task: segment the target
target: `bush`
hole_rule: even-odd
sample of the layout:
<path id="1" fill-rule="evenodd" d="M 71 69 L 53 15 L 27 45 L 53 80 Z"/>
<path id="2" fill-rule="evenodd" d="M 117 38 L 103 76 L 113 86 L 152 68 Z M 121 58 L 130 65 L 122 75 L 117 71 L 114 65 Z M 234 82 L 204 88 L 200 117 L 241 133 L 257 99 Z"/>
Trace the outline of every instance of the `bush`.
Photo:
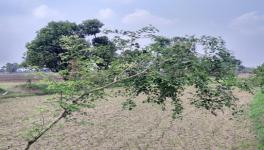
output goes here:
<path id="1" fill-rule="evenodd" d="M 2 94 L 6 92 L 4 89 L 0 88 L 0 94 Z"/>
<path id="2" fill-rule="evenodd" d="M 32 90 L 36 90 L 40 92 L 42 93 L 40 94 L 51 94 L 56 93 L 52 90 L 48 89 L 48 85 L 47 84 L 37 83 L 32 83 L 28 84 L 24 84 L 19 86 L 22 88 Z"/>
<path id="3" fill-rule="evenodd" d="M 264 87 L 264 64 L 262 64 L 262 65 L 257 67 L 254 71 L 255 75 L 254 80 L 256 81 L 254 83 L 258 86 L 262 88 L 262 93 L 264 93 L 263 89 Z"/>

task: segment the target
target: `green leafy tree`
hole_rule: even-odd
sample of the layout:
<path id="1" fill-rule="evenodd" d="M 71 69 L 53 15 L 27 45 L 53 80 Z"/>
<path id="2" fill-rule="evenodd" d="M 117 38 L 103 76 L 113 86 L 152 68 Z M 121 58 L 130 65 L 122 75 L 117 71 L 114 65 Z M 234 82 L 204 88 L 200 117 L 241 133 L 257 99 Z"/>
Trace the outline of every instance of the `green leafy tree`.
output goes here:
<path id="1" fill-rule="evenodd" d="M 97 37 L 92 40 L 93 46 L 94 46 L 93 55 L 100 57 L 102 60 L 102 62 L 97 63 L 98 67 L 101 69 L 107 69 L 108 67 L 114 59 L 116 55 L 116 50 L 117 50 L 113 42 L 110 41 L 107 36 L 100 36 L 102 37 Z"/>
<path id="2" fill-rule="evenodd" d="M 96 33 L 97 34 L 101 32 L 100 29 L 100 28 L 104 26 L 105 25 L 98 20 L 96 19 L 89 19 L 91 20 L 86 20 L 82 22 L 79 26 L 81 31 L 80 31 L 83 36 L 87 36 L 92 35 L 96 37 Z"/>
<path id="3" fill-rule="evenodd" d="M 180 117 L 184 108 L 182 104 L 181 96 L 187 87 L 194 87 L 193 97 L 189 102 L 197 108 L 203 108 L 211 112 L 212 114 L 217 115 L 217 110 L 222 110 L 226 107 L 236 109 L 236 102 L 237 98 L 233 95 L 232 91 L 236 81 L 235 71 L 237 67 L 237 61 L 225 46 L 224 42 L 221 38 L 208 36 L 196 37 L 192 36 L 168 38 L 159 36 L 155 36 L 158 30 L 152 26 L 148 26 L 136 31 L 122 31 L 117 30 L 113 31 L 109 30 L 103 32 L 111 37 L 115 37 L 111 40 L 114 45 L 121 53 L 111 60 L 107 68 L 101 69 L 100 64 L 104 61 L 101 56 L 95 53 L 101 45 L 86 48 L 86 43 L 78 37 L 74 36 L 61 37 L 61 46 L 69 51 L 61 56 L 66 62 L 74 61 L 75 74 L 68 73 L 69 79 L 61 82 L 52 81 L 49 88 L 61 94 L 57 101 L 59 105 L 63 110 L 60 116 L 48 126 L 42 130 L 28 142 L 27 149 L 58 122 L 62 119 L 70 115 L 74 112 L 80 111 L 82 107 L 88 107 L 92 105 L 94 101 L 98 99 L 107 98 L 108 95 L 106 91 L 114 86 L 119 86 L 123 89 L 116 94 L 122 93 L 127 98 L 123 104 L 124 109 L 132 110 L 136 105 L 134 101 L 139 94 L 146 95 L 144 103 L 154 103 L 160 105 L 162 110 L 167 109 L 165 104 L 170 103 L 172 107 L 172 118 Z M 139 41 L 143 38 L 148 38 L 152 39 L 152 44 L 144 47 L 139 46 Z M 199 55 L 197 51 L 197 45 L 203 46 L 204 55 Z M 105 37 L 99 41 L 106 41 Z M 88 53 L 88 57 L 81 53 Z"/>
<path id="4" fill-rule="evenodd" d="M 25 60 L 28 65 L 50 68 L 53 71 L 58 71 L 67 67 L 64 63 L 63 65 L 59 56 L 60 54 L 65 52 L 65 51 L 59 44 L 59 39 L 63 36 L 75 35 L 79 30 L 78 26 L 74 23 L 73 23 L 66 21 L 65 22 L 61 21 L 59 22 L 52 22 L 48 23 L 48 25 L 37 32 L 37 35 L 35 39 L 26 45 L 26 46 L 28 50 L 25 55 L 26 55 L 26 59 Z"/>
<path id="5" fill-rule="evenodd" d="M 63 70 L 60 71 L 61 74 L 64 78 L 65 79 L 73 78 L 78 72 L 78 67 L 76 63 L 79 61 L 85 60 L 90 58 L 91 56 L 91 52 L 90 43 L 85 40 L 85 39 L 75 35 L 71 35 L 73 36 L 62 36 L 60 40 L 60 45 L 64 50 L 65 48 L 65 52 L 60 54 L 60 58 L 61 58 L 63 64 L 64 64 L 68 67 Z"/>
<path id="6" fill-rule="evenodd" d="M 65 53 L 62 53 L 60 56 L 62 60 L 62 63 L 65 63 L 68 67 L 65 69 L 60 71 L 65 79 L 74 77 L 70 74 L 77 74 L 79 66 L 76 64 L 81 61 L 85 62 L 86 61 L 90 59 L 92 60 L 96 58 L 97 60 L 94 62 L 98 68 L 103 69 L 107 69 L 107 68 L 115 58 L 116 53 L 116 49 L 114 45 L 111 41 L 109 41 L 107 37 L 102 37 L 102 40 L 100 39 L 101 37 L 95 38 L 97 43 L 93 42 L 94 46 L 90 46 L 90 43 L 88 42 L 83 38 L 81 38 L 77 36 L 64 36 L 60 39 L 60 43 L 61 47 L 65 49 Z"/>
<path id="7" fill-rule="evenodd" d="M 35 39 L 26 45 L 27 49 L 28 49 L 25 55 L 25 62 L 23 62 L 24 65 L 37 66 L 41 68 L 46 67 L 50 69 L 55 72 L 70 69 L 69 62 L 65 61 L 66 56 L 73 52 L 72 47 L 63 47 L 61 42 L 61 38 L 67 36 L 69 37 L 73 35 L 75 39 L 80 37 L 80 40 L 74 45 L 76 46 L 81 41 L 85 43 L 85 49 L 89 48 L 91 45 L 87 43 L 93 43 L 92 46 L 96 47 L 92 52 L 104 60 L 100 64 L 100 68 L 105 68 L 109 65 L 113 58 L 115 54 L 116 49 L 113 43 L 106 36 L 96 37 L 96 34 L 101 33 L 100 28 L 104 25 L 98 20 L 96 19 L 86 20 L 82 22 L 82 23 L 78 25 L 67 21 L 53 22 L 48 23 L 48 25 L 37 32 L 37 35 Z M 89 42 L 85 42 L 85 38 L 91 35 L 95 37 Z M 83 51 L 83 47 L 74 47 L 75 55 L 77 51 Z M 70 38 L 74 41 L 72 37 Z"/>
<path id="8" fill-rule="evenodd" d="M 17 63 L 8 63 L 3 67 L 4 69 L 5 70 L 10 73 L 12 73 L 16 72 L 19 67 L 19 64 Z"/>

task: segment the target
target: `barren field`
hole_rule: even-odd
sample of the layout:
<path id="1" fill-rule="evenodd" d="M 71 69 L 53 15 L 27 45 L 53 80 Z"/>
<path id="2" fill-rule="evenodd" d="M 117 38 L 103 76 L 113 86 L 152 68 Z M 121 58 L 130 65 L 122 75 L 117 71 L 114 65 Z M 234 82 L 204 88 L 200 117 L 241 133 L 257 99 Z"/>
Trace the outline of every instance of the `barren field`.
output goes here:
<path id="1" fill-rule="evenodd" d="M 144 96 L 139 96 L 137 100 L 137 107 L 131 111 L 123 110 L 121 104 L 125 99 L 122 97 L 112 98 L 108 101 L 102 100 L 97 101 L 95 108 L 84 110 L 61 122 L 57 126 L 51 130 L 36 143 L 31 148 L 44 150 L 51 149 L 85 149 L 89 150 L 93 149 L 97 150 L 108 149 L 158 149 L 195 150 L 200 150 L 204 149 L 213 150 L 256 150 L 256 142 L 254 134 L 251 130 L 251 123 L 247 115 L 247 105 L 253 96 L 245 92 L 238 92 L 237 90 L 236 94 L 240 99 L 240 104 L 243 105 L 244 113 L 233 117 L 229 111 L 219 112 L 216 117 L 204 110 L 200 110 L 188 105 L 188 97 L 191 96 L 187 93 L 183 96 L 185 108 L 182 119 L 172 120 L 170 108 L 162 112 L 159 106 L 142 103 Z M 24 137 L 25 132 L 30 129 L 33 122 L 38 121 L 43 122 L 47 124 L 58 115 L 60 111 L 55 108 L 52 104 L 47 103 L 47 98 L 52 96 L 35 96 L 29 97 L 6 99 L 0 100 L 0 150 L 11 149 L 23 149 L 26 145 L 26 141 Z M 39 112 L 40 107 L 48 109 L 48 111 Z"/>
<path id="2" fill-rule="evenodd" d="M 33 81 L 38 81 L 42 79 L 43 78 L 38 75 L 35 74 L 37 73 L 0 73 L 0 82 L 8 82 L 12 83 L 17 82 L 25 82 L 29 79 L 31 79 Z M 46 73 L 46 75 L 48 75 L 58 80 L 60 80 L 60 77 L 56 74 L 50 73 Z"/>
<path id="3" fill-rule="evenodd" d="M 38 80 L 41 78 L 34 76 L 36 77 L 34 77 L 28 73 L 0 73 L 0 82 L 24 82 L 22 81 L 27 82 L 25 81 L 32 78 L 32 80 Z"/>

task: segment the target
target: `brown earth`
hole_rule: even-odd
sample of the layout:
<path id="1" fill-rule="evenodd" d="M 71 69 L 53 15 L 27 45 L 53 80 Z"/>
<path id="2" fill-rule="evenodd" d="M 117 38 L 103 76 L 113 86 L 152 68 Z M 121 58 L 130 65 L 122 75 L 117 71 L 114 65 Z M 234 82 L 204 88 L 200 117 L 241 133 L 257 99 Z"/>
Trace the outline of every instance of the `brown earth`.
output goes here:
<path id="1" fill-rule="evenodd" d="M 41 80 L 40 79 L 39 77 L 35 77 L 27 73 L 0 73 L 0 81 L 3 82 L 25 82 L 29 79 L 31 79 L 35 81 L 37 80 Z"/>
<path id="2" fill-rule="evenodd" d="M 239 104 L 244 105 L 244 114 L 233 117 L 227 109 L 224 113 L 219 112 L 216 117 L 204 110 L 200 110 L 188 105 L 187 98 L 191 96 L 187 94 L 183 97 L 185 109 L 183 115 L 183 119 L 171 120 L 171 110 L 161 111 L 160 106 L 142 103 L 143 96 L 138 97 L 137 102 L 137 106 L 134 110 L 130 111 L 123 110 L 121 104 L 125 99 L 121 97 L 113 98 L 108 101 L 101 100 L 96 103 L 96 108 L 85 110 L 81 113 L 76 113 L 66 121 L 64 120 L 59 123 L 36 143 L 32 147 L 31 149 L 45 150 L 50 149 L 84 149 L 91 150 L 114 149 L 139 149 L 194 150 L 201 150 L 205 149 L 212 150 L 257 150 L 255 137 L 251 130 L 251 123 L 247 115 L 247 105 L 251 99 L 251 95 L 244 92 L 236 92 L 240 100 Z M 45 125 L 57 116 L 59 111 L 49 103 L 48 104 L 46 99 L 51 96 L 37 96 L 35 97 L 29 97 L 1 100 L 0 107 L 0 150 L 11 149 L 23 149 L 26 145 L 26 141 L 23 137 L 24 133 L 31 128 L 31 124 L 36 121 L 43 122 L 43 117 Z M 50 110 L 41 113 L 36 110 L 40 107 Z"/>
<path id="3" fill-rule="evenodd" d="M 0 82 L 12 82 L 10 83 L 19 82 L 27 82 L 27 80 L 31 79 L 33 81 L 38 81 L 44 78 L 38 75 L 35 75 L 38 73 L 0 73 Z M 44 73 L 47 75 L 50 77 L 51 77 L 57 80 L 61 80 L 61 76 L 60 78 L 57 74 L 53 73 Z"/>

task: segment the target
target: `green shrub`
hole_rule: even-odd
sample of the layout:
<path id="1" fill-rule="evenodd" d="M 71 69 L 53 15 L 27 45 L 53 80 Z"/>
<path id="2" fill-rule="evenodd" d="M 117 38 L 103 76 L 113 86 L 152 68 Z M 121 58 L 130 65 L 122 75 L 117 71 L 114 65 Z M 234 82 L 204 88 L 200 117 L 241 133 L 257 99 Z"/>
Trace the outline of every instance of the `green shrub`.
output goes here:
<path id="1" fill-rule="evenodd" d="M 20 85 L 21 88 L 33 90 L 37 90 L 43 94 L 51 94 L 55 93 L 53 90 L 49 89 L 47 84 L 39 83 L 29 83 L 31 84 L 26 84 Z"/>
<path id="2" fill-rule="evenodd" d="M 4 90 L 4 89 L 0 88 L 0 94 L 7 92 Z"/>

